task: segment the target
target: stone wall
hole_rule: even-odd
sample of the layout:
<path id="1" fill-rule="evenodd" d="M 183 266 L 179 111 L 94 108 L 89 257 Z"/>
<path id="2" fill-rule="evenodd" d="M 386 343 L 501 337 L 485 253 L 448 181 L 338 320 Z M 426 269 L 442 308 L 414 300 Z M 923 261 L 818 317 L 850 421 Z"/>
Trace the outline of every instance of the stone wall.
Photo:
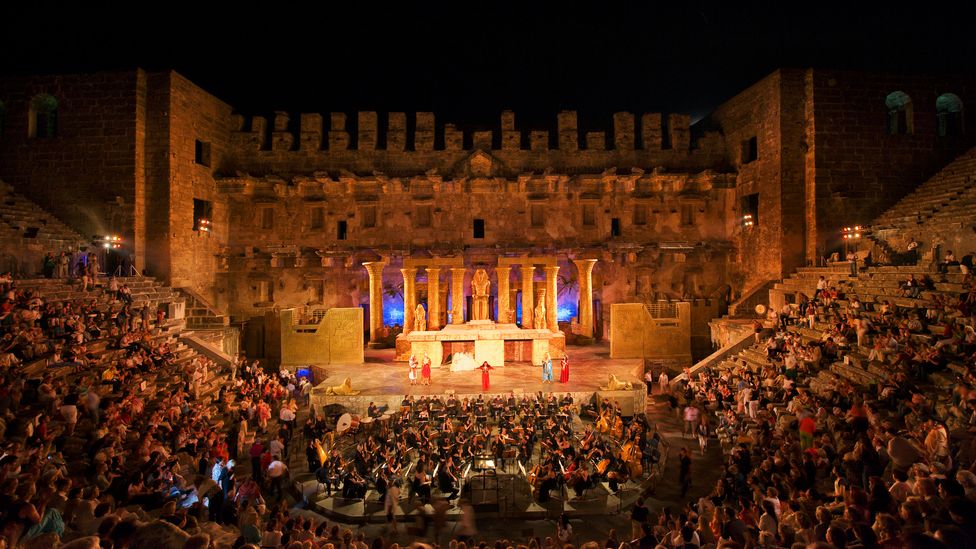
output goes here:
<path id="1" fill-rule="evenodd" d="M 294 367 L 313 364 L 362 364 L 364 360 L 363 317 L 363 310 L 359 308 L 332 308 L 327 311 L 318 324 L 298 324 L 295 309 L 282 310 L 280 316 L 281 352 L 281 365 L 285 367 Z"/>
<path id="2" fill-rule="evenodd" d="M 733 233 L 738 253 L 732 275 L 736 286 L 748 288 L 770 279 L 780 279 L 794 269 L 842 247 L 841 228 L 868 222 L 974 143 L 974 123 L 959 116 L 961 123 L 954 134 L 939 136 L 936 98 L 949 91 L 966 103 L 976 100 L 976 79 L 965 76 L 940 77 L 817 70 L 778 70 L 720 106 L 698 128 L 722 128 L 727 161 L 737 172 Z M 888 132 L 892 117 L 886 102 L 887 95 L 900 90 L 912 99 L 904 124 L 910 124 L 910 131 Z M 742 198 L 757 194 L 759 203 L 758 219 L 752 227 L 744 226 L 743 217 L 747 212 Z"/>
<path id="3" fill-rule="evenodd" d="M 82 75 L 7 77 L 0 79 L 0 97 L 5 111 L 0 140 L 0 178 L 86 236 L 116 234 L 123 236 L 130 247 L 135 236 L 133 222 L 137 165 L 137 115 L 140 99 L 137 89 L 144 85 L 141 70 L 121 73 L 104 72 Z M 32 98 L 49 95 L 58 102 L 54 137 L 30 137 Z"/>
<path id="4" fill-rule="evenodd" d="M 692 364 L 691 347 L 691 304 L 687 302 L 663 302 L 656 305 L 659 310 L 649 311 L 646 305 L 637 303 L 618 303 L 611 306 L 611 358 L 643 358 L 672 369 Z M 663 311 L 670 310 L 670 314 Z"/>
<path id="5" fill-rule="evenodd" d="M 842 71 L 808 70 L 807 87 L 813 94 L 815 160 L 814 164 L 815 196 L 808 196 L 808 215 L 816 212 L 816 219 L 807 221 L 816 231 L 811 237 L 820 250 L 835 251 L 842 247 L 841 229 L 845 226 L 868 223 L 963 152 L 976 143 L 976 120 L 960 116 L 964 126 L 955 134 L 939 136 L 936 99 L 947 92 L 957 95 L 965 105 L 976 105 L 976 78 L 957 76 L 936 77 L 920 75 L 869 74 Z M 885 103 L 887 95 L 898 90 L 911 98 L 911 133 L 887 134 L 888 113 Z"/>
<path id="6" fill-rule="evenodd" d="M 403 113 L 358 112 L 353 116 L 336 112 L 324 117 L 318 113 L 301 113 L 298 133 L 292 130 L 292 114 L 277 112 L 271 122 L 262 116 L 235 116 L 233 139 L 236 160 L 229 168 L 257 175 L 292 175 L 324 170 L 368 174 L 379 171 L 390 176 L 430 172 L 447 173 L 474 150 L 489 151 L 507 168 L 517 173 L 553 169 L 569 173 L 663 166 L 682 171 L 695 171 L 714 166 L 723 156 L 720 136 L 712 134 L 692 147 L 688 114 L 646 113 L 638 117 L 631 113 L 616 113 L 608 131 L 580 133 L 576 111 L 562 111 L 557 117 L 557 129 L 554 137 L 545 129 L 516 128 L 514 112 L 506 111 L 501 114 L 500 131 L 465 131 L 450 123 L 438 126 L 433 112 Z"/>
<path id="7" fill-rule="evenodd" d="M 213 175 L 226 172 L 229 143 L 231 107 L 199 88 L 177 73 L 169 72 L 170 105 L 169 118 L 170 155 L 168 236 L 172 251 L 169 272 L 163 273 L 174 286 L 189 286 L 215 303 L 218 308 L 224 308 L 230 304 L 215 294 L 217 262 L 216 256 L 229 238 L 228 207 L 226 201 L 217 191 Z M 212 205 L 211 231 L 194 230 L 194 199 L 206 201 Z M 197 141 L 206 148 L 205 155 L 210 158 L 197 159 Z"/>
<path id="8" fill-rule="evenodd" d="M 798 220 L 785 218 L 783 208 L 784 190 L 782 149 L 784 145 L 782 116 L 784 99 L 782 92 L 784 81 L 795 78 L 797 73 L 778 70 L 720 106 L 710 117 L 710 121 L 722 128 L 725 136 L 726 160 L 737 172 L 734 212 L 730 217 L 730 228 L 738 253 L 731 268 L 735 272 L 738 289 L 749 288 L 765 280 L 781 278 L 790 268 L 797 266 L 795 259 L 784 257 L 784 237 L 798 228 L 789 225 L 803 222 L 802 215 Z M 743 227 L 742 216 L 746 213 L 741 206 L 742 197 L 758 194 L 758 216 L 752 227 Z"/>

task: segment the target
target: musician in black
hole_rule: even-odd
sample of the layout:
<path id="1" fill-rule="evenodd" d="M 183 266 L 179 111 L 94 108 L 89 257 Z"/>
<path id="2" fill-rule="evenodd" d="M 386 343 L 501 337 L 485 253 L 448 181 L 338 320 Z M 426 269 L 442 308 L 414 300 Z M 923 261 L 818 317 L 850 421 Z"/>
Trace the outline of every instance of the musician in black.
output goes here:
<path id="1" fill-rule="evenodd" d="M 446 498 L 449 502 L 458 496 L 458 478 L 454 470 L 454 460 L 449 457 L 440 463 L 437 476 L 438 486 L 441 493 L 446 494 Z"/>

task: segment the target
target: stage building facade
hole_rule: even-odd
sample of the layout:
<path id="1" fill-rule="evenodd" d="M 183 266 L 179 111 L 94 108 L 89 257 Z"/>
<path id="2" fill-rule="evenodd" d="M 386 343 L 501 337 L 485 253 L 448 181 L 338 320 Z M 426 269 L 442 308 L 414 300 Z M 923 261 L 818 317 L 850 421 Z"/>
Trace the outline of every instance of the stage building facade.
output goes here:
<path id="1" fill-rule="evenodd" d="M 488 320 L 534 330 L 533 311 L 545 294 L 546 328 L 573 343 L 609 338 L 613 304 L 644 303 L 651 316 L 682 319 L 658 324 L 680 332 L 687 349 L 666 349 L 674 366 L 709 354 L 708 320 L 723 314 L 733 301 L 839 249 L 841 227 L 870 220 L 971 145 L 976 132 L 962 109 L 976 91 L 972 78 L 882 75 L 808 69 L 774 71 L 694 125 L 685 114 L 616 112 L 602 131 L 582 131 L 575 111 L 559 112 L 551 128 L 523 128 L 514 112 L 502 111 L 496 131 L 470 131 L 427 112 L 395 112 L 242 114 L 177 73 L 138 70 L 77 75 L 10 77 L 0 82 L 0 178 L 91 240 L 117 234 L 125 245 L 105 261 L 147 273 L 191 293 L 199 302 L 243 327 L 248 356 L 280 360 L 280 311 L 291 308 L 298 324 L 310 324 L 336 308 L 362 308 L 363 337 L 376 345 L 395 345 L 396 334 L 414 330 L 419 304 L 431 330 L 472 320 L 472 277 L 482 268 L 489 275 Z M 37 270 L 14 259 L 7 262 L 15 270 Z"/>

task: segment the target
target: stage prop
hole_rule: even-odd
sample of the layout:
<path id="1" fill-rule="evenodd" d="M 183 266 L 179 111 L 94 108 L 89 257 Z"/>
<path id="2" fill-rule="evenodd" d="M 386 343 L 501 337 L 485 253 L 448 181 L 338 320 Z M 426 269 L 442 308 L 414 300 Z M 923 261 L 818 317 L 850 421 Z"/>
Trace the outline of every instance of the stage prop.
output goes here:
<path id="1" fill-rule="evenodd" d="M 281 352 L 281 367 L 292 370 L 299 366 L 305 366 L 311 364 L 360 364 L 364 363 L 363 310 L 358 308 L 329 308 L 318 324 L 296 324 L 296 311 L 292 309 L 283 309 L 280 314 Z"/>
<path id="2" fill-rule="evenodd" d="M 673 369 L 679 369 L 681 365 L 691 364 L 691 304 L 687 302 L 663 302 L 611 304 L 610 321 L 610 358 L 632 358 L 653 359 L 659 363 L 670 364 Z"/>
<path id="3" fill-rule="evenodd" d="M 449 356 L 461 352 L 468 353 L 477 365 L 486 361 L 493 366 L 502 366 L 507 362 L 529 361 L 539 366 L 547 352 L 555 358 L 561 357 L 565 349 L 565 335 L 559 330 L 557 315 L 557 284 L 559 268 L 557 258 L 552 256 L 531 257 L 524 256 L 499 258 L 495 267 L 483 264 L 466 267 L 461 257 L 404 258 L 400 271 L 403 277 L 403 332 L 396 339 L 396 360 L 407 361 L 410 355 L 419 356 L 425 353 L 430 357 L 435 368 L 445 363 Z M 585 289 L 584 299 L 592 300 L 589 281 L 595 259 L 574 260 Z M 385 262 L 364 264 L 372 284 L 379 284 Z M 581 310 L 580 323 L 592 333 L 592 307 L 586 302 Z M 521 290 L 521 324 L 515 324 L 515 299 Z M 521 283 L 512 284 L 511 273 L 513 266 L 521 271 Z M 450 271 L 450 280 L 442 286 L 440 276 L 442 271 Z M 422 270 L 426 275 L 426 292 L 418 276 Z M 374 298 L 371 291 L 371 310 L 382 306 Z M 544 281 L 535 281 L 536 270 L 544 272 Z M 470 309 L 465 315 L 465 306 L 470 296 Z M 422 300 L 425 292 L 427 297 L 426 308 Z M 470 270 L 470 280 L 465 279 Z"/>

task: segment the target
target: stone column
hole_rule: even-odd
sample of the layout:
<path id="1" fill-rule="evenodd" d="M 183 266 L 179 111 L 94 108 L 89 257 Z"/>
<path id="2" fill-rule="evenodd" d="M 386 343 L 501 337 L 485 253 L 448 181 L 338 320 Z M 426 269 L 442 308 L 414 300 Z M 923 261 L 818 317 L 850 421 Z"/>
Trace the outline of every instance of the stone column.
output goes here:
<path id="1" fill-rule="evenodd" d="M 524 264 L 521 266 L 522 274 L 522 329 L 532 329 L 533 325 L 532 318 L 535 305 L 534 296 L 534 284 L 533 279 L 535 266 L 529 264 Z"/>
<path id="2" fill-rule="evenodd" d="M 440 268 L 428 267 L 426 269 L 428 281 L 427 291 L 428 299 L 427 326 L 429 330 L 436 330 L 440 329 L 440 306 L 441 308 L 439 278 Z"/>
<path id="3" fill-rule="evenodd" d="M 498 313 L 496 317 L 496 322 L 507 322 L 506 309 L 509 309 L 509 287 L 510 267 L 496 267 L 497 287 L 497 305 Z"/>
<path id="4" fill-rule="evenodd" d="M 546 278 L 546 285 L 547 291 L 546 296 L 547 300 L 546 307 L 546 323 L 550 331 L 559 332 L 558 324 L 557 305 L 557 275 L 559 268 L 558 266 L 545 266 Z"/>
<path id="5" fill-rule="evenodd" d="M 451 268 L 452 278 L 452 286 L 451 295 L 452 307 L 451 311 L 452 317 L 451 324 L 464 324 L 464 279 L 466 268 Z"/>
<path id="6" fill-rule="evenodd" d="M 414 316 L 416 305 L 416 292 L 415 285 L 417 268 L 402 268 L 401 271 L 404 280 L 403 283 L 403 334 L 408 334 L 414 330 Z"/>
<path id="7" fill-rule="evenodd" d="M 366 262 L 362 264 L 367 270 L 369 278 L 369 294 L 370 316 L 369 322 L 370 332 L 370 338 L 369 345 L 372 347 L 378 347 L 381 343 L 379 340 L 383 325 L 383 294 L 382 271 L 386 264 L 385 262 Z"/>
<path id="8" fill-rule="evenodd" d="M 593 338 L 593 331 L 594 327 L 593 322 L 592 297 L 592 271 L 595 264 L 598 260 L 594 259 L 577 259 L 573 261 L 578 269 L 579 297 L 580 303 L 578 314 L 578 320 L 580 332 L 579 335 L 589 338 Z"/>

